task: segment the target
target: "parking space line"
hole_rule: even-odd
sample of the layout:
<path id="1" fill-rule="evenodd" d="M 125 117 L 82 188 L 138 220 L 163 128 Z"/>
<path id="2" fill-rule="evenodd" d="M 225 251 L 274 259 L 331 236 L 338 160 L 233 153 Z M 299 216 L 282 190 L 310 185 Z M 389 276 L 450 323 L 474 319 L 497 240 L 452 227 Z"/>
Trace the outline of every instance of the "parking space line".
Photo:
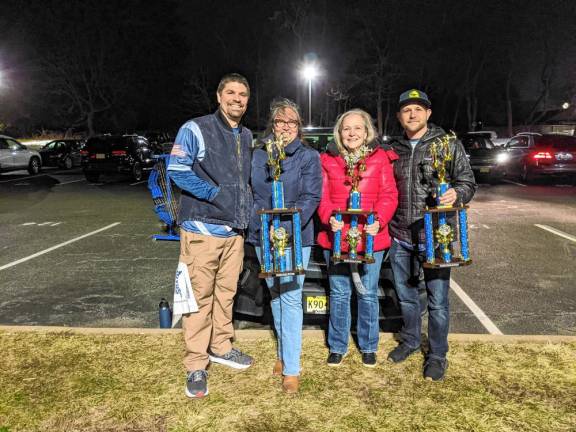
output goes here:
<path id="1" fill-rule="evenodd" d="M 533 224 L 537 227 L 552 233 L 561 237 L 565 238 L 574 242 L 576 242 L 576 237 L 546 225 L 537 224 Z"/>
<path id="2" fill-rule="evenodd" d="M 55 186 L 60 186 L 69 184 L 73 183 L 86 181 L 86 179 L 81 179 L 79 180 L 75 180 L 67 182 L 61 183 L 56 184 Z"/>
<path id="3" fill-rule="evenodd" d="M 527 187 L 527 185 L 517 182 L 512 181 L 507 179 L 502 179 L 502 182 L 508 183 L 523 187 Z"/>
<path id="4" fill-rule="evenodd" d="M 72 239 L 36 253 L 27 257 L 23 258 L 0 267 L 0 271 L 4 270 L 42 255 L 50 252 L 54 250 L 72 243 L 93 235 L 109 229 L 114 227 L 120 224 L 122 222 L 116 222 L 114 223 L 99 229 L 80 236 Z"/>
<path id="5" fill-rule="evenodd" d="M 489 333 L 495 335 L 504 335 L 498 328 L 490 319 L 476 304 L 452 278 L 450 280 L 450 287 L 454 292 L 460 299 L 472 312 Z"/>
<path id="6" fill-rule="evenodd" d="M 144 181 L 141 181 L 130 184 L 130 186 L 132 186 L 147 182 L 147 180 L 142 180 Z"/>
<path id="7" fill-rule="evenodd" d="M 44 176 L 47 176 L 47 174 L 40 174 L 38 175 L 30 176 L 17 178 L 8 180 L 4 180 L 0 181 L 0 183 L 2 183 L 14 181 L 18 181 L 31 178 L 36 178 Z"/>

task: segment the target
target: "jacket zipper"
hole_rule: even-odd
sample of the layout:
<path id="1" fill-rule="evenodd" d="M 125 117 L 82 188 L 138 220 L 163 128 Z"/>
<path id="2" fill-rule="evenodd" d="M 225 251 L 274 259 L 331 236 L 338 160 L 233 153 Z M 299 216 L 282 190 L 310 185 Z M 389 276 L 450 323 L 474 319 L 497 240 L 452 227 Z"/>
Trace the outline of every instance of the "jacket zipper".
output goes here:
<path id="1" fill-rule="evenodd" d="M 244 189 L 242 181 L 243 181 L 243 170 L 242 163 L 241 138 L 239 133 L 235 135 L 237 147 L 237 156 L 239 172 L 239 179 L 240 193 L 241 191 L 240 198 L 240 206 L 241 214 L 243 214 Z"/>

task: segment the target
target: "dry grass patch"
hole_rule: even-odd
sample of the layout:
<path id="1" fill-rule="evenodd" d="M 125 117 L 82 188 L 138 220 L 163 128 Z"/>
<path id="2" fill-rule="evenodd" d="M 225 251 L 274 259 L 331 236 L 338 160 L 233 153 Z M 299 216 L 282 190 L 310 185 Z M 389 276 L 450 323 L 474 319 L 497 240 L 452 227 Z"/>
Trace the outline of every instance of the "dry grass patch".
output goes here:
<path id="1" fill-rule="evenodd" d="M 142 336 L 132 335 L 88 336 L 66 333 L 6 333 L 0 333 L 2 356 L 0 364 L 0 432 L 31 431 L 244 431 L 248 432 L 285 431 L 560 431 L 576 431 L 576 344 L 530 344 L 504 345 L 483 343 L 451 345 L 450 364 L 446 380 L 442 383 L 426 382 L 421 377 L 422 357 L 417 354 L 398 366 L 383 361 L 386 352 L 393 347 L 392 341 L 382 344 L 379 355 L 380 362 L 375 369 L 363 368 L 358 352 L 353 352 L 339 369 L 325 367 L 327 351 L 320 340 L 306 340 L 304 344 L 303 373 L 300 394 L 289 398 L 281 392 L 279 379 L 271 376 L 275 347 L 271 340 L 240 340 L 237 345 L 257 358 L 254 367 L 244 372 L 237 372 L 218 365 L 211 368 L 209 377 L 210 395 L 202 400 L 188 400 L 183 396 L 184 376 L 181 364 L 183 345 L 181 335 Z"/>

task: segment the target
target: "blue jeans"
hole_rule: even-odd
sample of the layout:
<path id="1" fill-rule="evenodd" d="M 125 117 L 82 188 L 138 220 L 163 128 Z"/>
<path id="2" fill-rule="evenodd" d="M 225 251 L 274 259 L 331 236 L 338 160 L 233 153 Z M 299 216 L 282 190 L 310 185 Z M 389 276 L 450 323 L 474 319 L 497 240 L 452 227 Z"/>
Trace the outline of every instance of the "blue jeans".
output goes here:
<path id="1" fill-rule="evenodd" d="M 283 363 L 283 375 L 296 376 L 300 375 L 300 361 L 302 342 L 302 325 L 303 321 L 302 292 L 305 276 L 300 274 L 299 276 L 285 276 L 278 278 L 266 278 L 266 282 L 271 294 L 271 307 L 277 339 L 277 356 Z M 302 247 L 303 267 L 307 269 L 311 251 L 311 247 Z M 286 259 L 291 269 L 291 249 L 286 249 Z M 258 258 L 262 263 L 262 252 L 260 247 L 255 247 Z"/>
<path id="2" fill-rule="evenodd" d="M 333 264 L 330 259 L 331 251 L 325 249 L 324 256 L 327 263 L 330 288 L 330 310 L 328 336 L 328 345 L 331 353 L 345 354 L 348 350 L 348 344 L 351 325 L 351 313 L 350 300 L 354 285 L 350 271 L 350 264 L 346 263 Z M 379 251 L 374 253 L 375 262 L 371 264 L 359 264 L 358 269 L 364 289 L 363 293 L 356 289 L 357 297 L 357 338 L 360 351 L 364 353 L 373 353 L 377 351 L 379 338 L 379 317 L 378 284 L 381 266 L 385 251 Z"/>
<path id="3" fill-rule="evenodd" d="M 425 288 L 427 293 L 429 318 L 428 325 L 429 357 L 444 359 L 448 350 L 449 314 L 449 298 L 450 268 L 438 269 L 424 269 L 424 280 L 419 280 L 420 271 L 425 260 L 425 253 L 411 250 L 393 241 L 390 251 L 390 257 L 396 291 L 400 305 L 404 323 L 400 334 L 401 342 L 414 349 L 421 347 L 421 316 L 419 296 L 419 291 Z"/>

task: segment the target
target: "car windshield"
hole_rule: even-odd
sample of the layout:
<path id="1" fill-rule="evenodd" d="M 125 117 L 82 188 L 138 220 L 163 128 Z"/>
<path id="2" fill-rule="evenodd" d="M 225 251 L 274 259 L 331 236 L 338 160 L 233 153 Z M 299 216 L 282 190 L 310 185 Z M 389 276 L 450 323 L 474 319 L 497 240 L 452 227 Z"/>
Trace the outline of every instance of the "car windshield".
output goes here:
<path id="1" fill-rule="evenodd" d="M 541 136 L 536 138 L 535 142 L 537 146 L 546 147 L 550 147 L 560 149 L 565 149 L 576 150 L 576 137 L 571 136 L 557 135 L 549 135 L 547 136 Z"/>
<path id="2" fill-rule="evenodd" d="M 470 135 L 472 136 L 466 136 L 462 138 L 462 143 L 466 150 L 485 149 L 493 149 L 494 145 L 492 143 L 488 138 L 480 136 Z"/>

